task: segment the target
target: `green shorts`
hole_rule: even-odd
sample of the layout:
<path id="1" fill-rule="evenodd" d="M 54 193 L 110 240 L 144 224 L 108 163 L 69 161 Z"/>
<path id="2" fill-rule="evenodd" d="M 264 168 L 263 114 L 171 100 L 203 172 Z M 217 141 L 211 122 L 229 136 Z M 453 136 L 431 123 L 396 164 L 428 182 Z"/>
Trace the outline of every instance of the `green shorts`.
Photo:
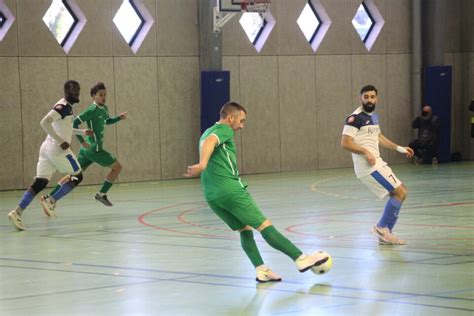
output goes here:
<path id="1" fill-rule="evenodd" d="M 232 230 L 239 230 L 248 225 L 256 229 L 267 219 L 262 213 L 251 196 L 245 189 L 241 191 L 237 191 L 214 200 L 207 201 L 209 205 L 216 215 L 222 219 Z"/>
<path id="2" fill-rule="evenodd" d="M 94 162 L 104 167 L 109 167 L 113 165 L 117 161 L 116 157 L 107 151 L 103 150 L 97 151 L 92 150 L 81 147 L 77 158 L 80 165 L 83 170 L 85 170 Z"/>

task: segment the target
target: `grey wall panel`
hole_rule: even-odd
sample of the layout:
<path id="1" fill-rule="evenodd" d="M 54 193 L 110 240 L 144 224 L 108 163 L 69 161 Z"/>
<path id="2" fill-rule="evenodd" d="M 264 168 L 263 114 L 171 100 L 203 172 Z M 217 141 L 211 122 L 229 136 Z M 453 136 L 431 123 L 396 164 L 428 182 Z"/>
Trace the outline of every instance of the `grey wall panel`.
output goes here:
<path id="1" fill-rule="evenodd" d="M 15 17 L 16 19 L 0 43 L 0 56 L 18 56 L 18 26 L 16 4 L 15 0 L 4 0 L 4 3 Z"/>
<path id="2" fill-rule="evenodd" d="M 156 12 L 156 0 L 141 0 L 149 13 L 155 20 L 152 26 L 135 55 L 134 53 L 119 31 L 115 24 L 111 20 L 112 26 L 112 36 L 113 48 L 114 56 L 156 56 L 157 52 L 157 42 L 156 37 L 157 20 L 155 12 Z M 112 18 L 114 17 L 123 2 L 122 0 L 112 0 Z"/>
<path id="3" fill-rule="evenodd" d="M 451 152 L 462 152 L 463 135 L 465 122 L 463 119 L 463 109 L 467 104 L 463 104 L 462 91 L 462 74 L 463 70 L 462 65 L 462 53 L 447 53 L 445 56 L 445 65 L 448 65 L 452 67 L 452 91 L 451 110 Z"/>
<path id="4" fill-rule="evenodd" d="M 446 15 L 445 40 L 445 52 L 457 52 L 461 51 L 461 29 L 462 19 L 458 18 L 462 15 L 461 0 L 451 0 L 446 7 Z"/>
<path id="5" fill-rule="evenodd" d="M 384 135 L 394 142 L 402 146 L 408 146 L 409 142 L 413 139 L 413 130 L 411 126 L 414 116 L 412 112 L 411 95 L 411 55 L 407 54 L 391 54 L 387 56 L 387 93 L 385 98 L 388 112 L 388 121 L 382 122 L 383 125 L 386 125 L 384 129 Z M 407 158 L 403 155 L 395 151 L 389 150 L 390 163 L 400 163 L 407 162 Z"/>
<path id="6" fill-rule="evenodd" d="M 241 27 L 239 23 L 240 14 L 236 14 L 230 21 L 226 23 L 222 30 L 222 50 L 224 56 L 237 56 L 239 51 L 239 35 L 241 31 Z"/>
<path id="7" fill-rule="evenodd" d="M 352 167 L 352 161 L 351 154 L 343 149 L 340 144 L 345 118 L 351 114 L 355 107 L 351 93 L 351 81 L 352 63 L 350 55 L 345 55 L 331 56 L 316 56 L 316 94 L 317 116 L 318 167 L 321 169 L 345 167 Z"/>
<path id="8" fill-rule="evenodd" d="M 386 9 L 386 0 L 374 0 L 374 2 L 380 12 L 380 13 L 386 22 L 381 31 L 377 39 L 373 45 L 370 51 L 367 50 L 356 31 L 352 26 L 352 19 L 356 13 L 359 6 L 360 6 L 361 2 L 360 0 L 352 0 L 351 5 L 351 17 L 348 22 L 351 26 L 353 31 L 351 36 L 352 50 L 352 54 L 375 54 L 386 53 L 387 49 L 387 17 L 385 7 Z"/>
<path id="9" fill-rule="evenodd" d="M 67 79 L 67 58 L 31 57 L 21 57 L 20 62 L 21 102 L 22 102 L 23 144 L 24 182 L 25 187 L 30 185 L 36 173 L 36 166 L 40 145 L 46 137 L 46 134 L 41 127 L 39 123 L 42 118 L 46 115 L 57 101 L 62 98 L 64 94 L 63 89 L 64 83 Z"/>
<path id="10" fill-rule="evenodd" d="M 278 55 L 278 31 L 277 24 L 280 23 L 276 19 L 276 24 L 268 38 L 260 53 L 257 52 L 242 28 L 239 23 L 239 55 Z M 278 15 L 278 4 L 280 0 L 273 0 L 271 4 L 270 11 L 273 17 L 277 19 Z M 235 18 L 240 19 L 238 14 Z"/>
<path id="11" fill-rule="evenodd" d="M 290 56 L 288 57 L 279 57 L 278 65 L 279 83 L 278 89 L 279 93 L 280 107 L 281 166 L 282 171 L 293 171 L 312 170 L 317 169 L 316 106 L 315 61 L 313 56 L 304 56 L 298 57 Z"/>
<path id="12" fill-rule="evenodd" d="M 199 76 L 199 61 L 197 57 L 176 57 L 164 58 L 158 58 L 159 68 L 159 79 L 158 83 L 159 89 L 161 144 L 162 170 L 162 179 L 181 178 L 187 166 L 198 162 L 198 140 L 200 136 L 200 112 L 198 76 Z"/>
<path id="13" fill-rule="evenodd" d="M 386 22 L 384 27 L 386 36 L 387 46 L 387 53 L 411 53 L 412 29 L 412 0 L 398 0 L 396 1 L 386 1 L 386 16 L 385 18 Z"/>
<path id="14" fill-rule="evenodd" d="M 248 115 L 245 128 L 242 132 L 243 162 L 241 171 L 245 173 L 254 173 L 277 172 L 281 171 L 280 146 L 280 129 L 279 125 L 280 119 L 278 93 L 278 66 L 277 57 L 267 56 L 263 57 L 240 57 L 240 77 L 241 99 L 242 105 L 248 109 Z"/>
<path id="15" fill-rule="evenodd" d="M 374 85 L 378 91 L 378 103 L 376 107 L 376 110 L 380 118 L 380 125 L 382 133 L 388 137 L 390 121 L 389 123 L 387 96 L 387 82 L 386 61 L 387 55 L 352 55 L 352 78 L 353 102 L 355 104 L 360 105 L 360 89 L 364 86 L 370 84 Z M 387 161 L 389 161 L 389 155 L 388 151 L 381 146 L 380 150 L 382 157 Z"/>
<path id="16" fill-rule="evenodd" d="M 157 26 L 158 32 L 157 36 L 158 40 L 158 56 L 198 56 L 198 32 L 197 9 L 197 1 L 193 0 L 157 0 Z"/>
<path id="17" fill-rule="evenodd" d="M 239 65 L 239 57 L 223 57 L 223 70 L 230 70 L 230 100 L 240 103 L 240 84 L 239 80 L 240 76 Z M 234 140 L 237 148 L 237 162 L 239 167 L 242 166 L 242 133 L 238 132 L 240 133 L 236 133 Z"/>
<path id="18" fill-rule="evenodd" d="M 461 7 L 461 15 L 462 20 L 461 29 L 462 30 L 461 37 L 461 41 L 462 51 L 469 52 L 474 52 L 474 19 L 471 18 L 474 16 L 474 1 L 470 0 L 462 0 Z"/>
<path id="19" fill-rule="evenodd" d="M 76 3 L 80 8 L 85 16 L 86 16 L 87 22 L 81 32 L 74 45 L 71 49 L 69 55 L 72 56 L 112 56 L 112 30 L 113 20 L 111 1 L 107 0 L 95 1 L 97 0 L 76 0 Z"/>
<path id="20" fill-rule="evenodd" d="M 278 50 L 278 55 L 311 55 L 313 52 L 303 33 L 296 22 L 302 11 L 307 1 L 303 0 L 295 0 L 291 1 L 278 1 L 278 16 L 276 16 L 277 23 L 276 23 L 274 31 L 276 31 L 278 35 L 278 41 L 279 45 Z"/>
<path id="21" fill-rule="evenodd" d="M 352 9 L 350 0 L 321 0 L 321 3 L 324 7 L 332 22 L 328 31 L 317 52 L 319 54 L 351 54 L 351 41 L 353 34 L 355 31 L 352 26 L 351 21 L 355 13 Z"/>
<path id="22" fill-rule="evenodd" d="M 158 79 L 156 57 L 120 57 L 114 59 L 115 81 L 115 95 L 116 113 L 128 112 L 127 119 L 117 123 L 117 157 L 123 167 L 122 173 L 118 176 L 120 182 L 160 179 L 160 166 L 161 168 L 159 141 L 160 137 L 159 128 L 160 128 L 157 83 Z"/>
<path id="23" fill-rule="evenodd" d="M 474 53 L 467 53 L 466 57 L 468 65 L 468 70 L 467 74 L 468 78 L 467 82 L 468 86 L 466 87 L 467 95 L 466 105 L 470 103 L 470 100 L 474 99 Z M 464 126 L 466 126 L 466 131 L 465 135 L 468 136 L 464 138 L 466 143 L 464 151 L 467 155 L 463 156 L 471 160 L 474 160 L 474 138 L 470 138 L 470 125 L 469 123 Z M 473 116 L 474 112 L 468 112 L 465 106 L 465 112 L 464 121 L 469 122 L 469 119 Z"/>
<path id="24" fill-rule="evenodd" d="M 0 152 L 0 189 L 4 190 L 9 189 L 14 189 L 23 187 L 23 162 L 21 158 L 23 156 L 22 135 L 22 122 L 20 96 L 19 82 L 18 61 L 18 57 L 0 57 L 0 68 L 3 74 L 0 78 L 0 85 L 1 89 L 0 98 L 0 112 L 1 110 L 0 121 L 0 148 L 5 149 Z"/>
<path id="25" fill-rule="evenodd" d="M 75 116 L 85 110 L 93 101 L 90 95 L 90 88 L 100 81 L 104 82 L 107 89 L 107 96 L 106 103 L 111 117 L 116 116 L 115 101 L 114 66 L 112 57 L 76 57 L 72 58 L 68 58 L 69 78 L 79 81 L 81 85 L 81 100 L 80 104 L 75 106 L 74 110 Z M 106 175 L 111 169 L 102 167 L 97 164 L 92 164 L 84 174 L 84 184 L 93 184 L 102 183 Z M 115 155 L 117 154 L 116 131 L 116 125 L 111 125 L 106 127 L 104 148 Z M 74 136 L 73 147 L 73 152 L 78 153 L 80 145 Z M 87 128 L 87 124 L 81 124 L 80 128 L 84 129 Z M 119 126 L 123 123 L 119 122 Z"/>
<path id="26" fill-rule="evenodd" d="M 19 36 L 19 48 L 20 56 L 66 56 L 62 48 L 43 21 L 43 17 L 51 4 L 52 0 L 39 0 L 33 1 L 17 0 L 17 19 Z"/>

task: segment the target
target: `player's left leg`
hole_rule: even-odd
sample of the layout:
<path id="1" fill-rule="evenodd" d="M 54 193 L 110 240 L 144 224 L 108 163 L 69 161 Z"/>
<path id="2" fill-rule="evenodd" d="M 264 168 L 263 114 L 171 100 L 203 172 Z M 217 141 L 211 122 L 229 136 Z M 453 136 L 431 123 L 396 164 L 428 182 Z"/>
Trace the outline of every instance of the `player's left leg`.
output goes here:
<path id="1" fill-rule="evenodd" d="M 306 255 L 297 247 L 274 227 L 271 221 L 264 216 L 249 193 L 245 189 L 243 192 L 239 192 L 239 194 L 231 195 L 232 199 L 229 204 L 229 208 L 232 214 L 242 222 L 258 230 L 266 242 L 275 249 L 280 251 L 290 257 L 295 262 L 297 267 L 300 272 L 304 272 L 315 266 L 322 264 L 328 260 L 327 256 L 317 252 L 311 255 Z"/>
<path id="2" fill-rule="evenodd" d="M 77 159 L 71 151 L 67 150 L 66 152 L 60 155 L 55 156 L 52 160 L 59 172 L 70 174 L 69 179 L 67 181 L 60 185 L 60 187 L 54 194 L 49 197 L 40 199 L 44 212 L 51 217 L 56 217 L 55 208 L 56 202 L 65 196 L 73 190 L 83 179 L 82 171 L 79 163 Z"/>
<path id="3" fill-rule="evenodd" d="M 111 169 L 107 175 L 102 186 L 99 191 L 94 198 L 106 206 L 113 206 L 113 204 L 108 200 L 107 193 L 113 185 L 113 184 L 122 170 L 122 166 L 115 156 L 107 151 L 103 150 L 96 152 L 91 150 L 84 151 L 86 157 L 92 161 L 104 167 L 110 167 Z"/>
<path id="4" fill-rule="evenodd" d="M 259 250 L 255 241 L 252 227 L 244 224 L 239 220 L 235 216 L 225 209 L 225 206 L 229 204 L 228 195 L 216 200 L 207 201 L 209 205 L 215 214 L 220 218 L 234 231 L 238 231 L 240 235 L 241 246 L 244 251 L 256 270 L 256 281 L 261 282 L 270 282 L 281 281 L 281 277 L 270 269 L 269 267 L 265 266 Z"/>
<path id="5" fill-rule="evenodd" d="M 401 206 L 407 195 L 407 191 L 405 186 L 401 182 L 395 175 L 391 169 L 391 168 L 386 165 L 379 168 L 369 175 L 360 179 L 374 194 L 376 194 L 379 198 L 383 198 L 390 194 L 390 197 L 385 206 L 384 211 L 379 221 L 371 230 L 373 234 L 379 237 L 379 244 L 406 244 L 404 241 L 399 239 L 393 235 L 392 230 L 395 225 L 398 218 Z"/>
<path id="6" fill-rule="evenodd" d="M 98 193 L 96 194 L 95 199 L 107 206 L 113 206 L 113 204 L 108 200 L 107 193 L 113 185 L 114 181 L 116 180 L 122 169 L 122 166 L 119 161 L 115 161 L 110 167 L 111 167 L 111 169 L 109 173 L 108 173 L 104 182 Z"/>

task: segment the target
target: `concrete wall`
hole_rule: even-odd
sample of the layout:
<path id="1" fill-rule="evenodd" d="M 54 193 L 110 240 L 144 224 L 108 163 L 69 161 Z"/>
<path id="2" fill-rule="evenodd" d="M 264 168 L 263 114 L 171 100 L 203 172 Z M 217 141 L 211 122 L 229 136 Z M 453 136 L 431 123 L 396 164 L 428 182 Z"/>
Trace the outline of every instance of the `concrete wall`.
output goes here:
<path id="1" fill-rule="evenodd" d="M 447 14 L 445 64 L 453 66 L 453 79 L 452 118 L 451 122 L 452 126 L 451 145 L 452 151 L 461 152 L 464 160 L 474 160 L 474 140 L 470 136 L 470 120 L 474 113 L 468 111 L 468 107 L 472 99 L 474 99 L 474 23 L 471 18 L 474 13 L 474 2 L 470 0 L 455 0 L 449 2 Z"/>
<path id="2" fill-rule="evenodd" d="M 34 175 L 39 147 L 45 136 L 39 125 L 39 120 L 62 95 L 63 81 L 76 78 L 82 84 L 81 103 L 74 108 L 77 114 L 90 103 L 89 90 L 96 81 L 103 80 L 108 88 L 108 105 L 112 114 L 128 111 L 128 119 L 106 129 L 106 148 L 118 156 L 124 167 L 119 182 L 180 178 L 187 165 L 198 160 L 197 143 L 199 135 L 199 75 L 197 0 L 142 0 L 155 21 L 141 48 L 134 55 L 111 20 L 123 0 L 75 0 L 89 21 L 69 53 L 65 54 L 41 20 L 52 0 L 4 0 L 17 20 L 0 45 L 0 136 L 0 146 L 5 149 L 0 154 L 0 190 L 28 187 Z M 223 32 L 223 68 L 231 71 L 231 97 L 248 108 L 249 114 L 246 128 L 236 137 L 242 173 L 258 173 L 347 167 L 352 165 L 349 154 L 340 149 L 339 142 L 344 120 L 357 105 L 358 92 L 361 86 L 370 83 L 377 85 L 380 95 L 379 110 L 383 134 L 405 145 L 411 140 L 411 15 L 410 0 L 374 0 L 386 22 L 372 50 L 368 52 L 350 23 L 360 0 L 320 0 L 333 22 L 317 53 L 313 52 L 295 22 L 307 0 L 272 0 L 271 12 L 276 19 L 276 25 L 261 53 L 257 54 L 241 29 L 236 16 L 225 26 Z M 455 64 L 456 122 L 467 118 L 468 113 L 461 109 L 474 92 L 474 60 L 472 32 L 460 32 L 461 28 L 474 28 L 470 18 L 474 5 L 468 0 L 455 0 L 449 14 L 464 16 L 461 22 L 452 22 L 449 26 L 457 35 L 450 40 L 451 51 L 446 54 L 446 60 Z M 85 175 L 85 183 L 101 183 L 106 171 L 94 165 Z M 455 144 L 465 151 L 474 146 L 465 138 L 468 126 L 463 124 L 463 129 L 455 137 Z M 400 154 L 383 152 L 384 158 L 393 164 L 406 161 Z M 469 64 L 471 70 L 462 70 Z"/>

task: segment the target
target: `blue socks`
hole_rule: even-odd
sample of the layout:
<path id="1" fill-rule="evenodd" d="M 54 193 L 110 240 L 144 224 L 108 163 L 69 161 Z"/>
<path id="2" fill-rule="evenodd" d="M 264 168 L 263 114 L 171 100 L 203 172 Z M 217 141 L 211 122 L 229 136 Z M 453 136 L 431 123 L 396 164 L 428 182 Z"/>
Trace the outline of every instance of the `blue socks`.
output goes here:
<path id="1" fill-rule="evenodd" d="M 26 209 L 31 202 L 35 196 L 35 195 L 32 191 L 28 190 L 24 193 L 24 194 L 19 203 L 19 207 L 20 206 L 22 210 Z"/>
<path id="2" fill-rule="evenodd" d="M 62 198 L 66 195 L 73 190 L 74 186 L 69 182 L 63 184 L 51 197 L 56 201 L 60 200 Z"/>
<path id="3" fill-rule="evenodd" d="M 402 203 L 394 197 L 391 197 L 387 202 L 385 206 L 384 212 L 381 219 L 380 220 L 377 225 L 380 227 L 388 227 L 391 232 L 396 223 L 397 222 L 399 213 Z"/>

